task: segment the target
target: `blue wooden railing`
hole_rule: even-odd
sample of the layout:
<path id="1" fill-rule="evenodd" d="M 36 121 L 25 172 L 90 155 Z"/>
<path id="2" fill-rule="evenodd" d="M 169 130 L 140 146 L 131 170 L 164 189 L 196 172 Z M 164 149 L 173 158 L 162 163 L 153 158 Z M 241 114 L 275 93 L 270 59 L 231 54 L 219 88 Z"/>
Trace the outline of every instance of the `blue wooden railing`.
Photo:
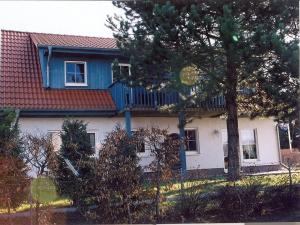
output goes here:
<path id="1" fill-rule="evenodd" d="M 135 87 L 131 88 L 119 82 L 117 82 L 112 84 L 109 88 L 112 97 L 116 104 L 118 110 L 122 110 L 129 107 L 134 108 L 154 109 L 158 107 L 171 105 L 179 103 L 179 93 L 175 91 L 165 91 L 167 90 L 159 91 L 155 90 L 149 91 L 145 89 L 147 88 L 141 87 Z M 218 96 L 210 99 L 211 100 L 204 101 L 199 103 L 194 106 L 191 106 L 191 108 L 205 108 L 207 109 L 224 108 L 225 104 L 224 96 Z"/>

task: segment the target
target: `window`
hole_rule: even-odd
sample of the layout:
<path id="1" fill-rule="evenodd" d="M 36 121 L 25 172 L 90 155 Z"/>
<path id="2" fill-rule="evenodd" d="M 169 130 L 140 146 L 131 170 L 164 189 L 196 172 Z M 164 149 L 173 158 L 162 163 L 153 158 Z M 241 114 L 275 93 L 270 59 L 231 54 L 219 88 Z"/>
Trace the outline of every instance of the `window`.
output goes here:
<path id="1" fill-rule="evenodd" d="M 58 131 L 49 131 L 48 133 L 50 136 L 54 149 L 54 151 L 58 152 L 60 149 L 62 143 L 60 135 L 60 132 Z"/>
<path id="2" fill-rule="evenodd" d="M 86 86 L 87 84 L 87 83 L 86 62 L 80 62 L 70 61 L 66 61 L 65 64 L 65 85 L 68 86 Z"/>
<path id="3" fill-rule="evenodd" d="M 145 153 L 145 141 L 142 139 L 144 138 L 139 136 L 139 132 L 137 131 L 132 131 L 132 135 L 135 136 L 137 136 L 137 140 L 136 147 L 137 153 Z"/>
<path id="4" fill-rule="evenodd" d="M 186 130 L 185 130 L 186 146 L 186 151 L 197 151 L 197 134 L 196 129 L 188 129 Z"/>
<path id="5" fill-rule="evenodd" d="M 124 76 L 128 76 L 131 75 L 130 66 L 131 68 L 130 64 L 127 64 L 119 63 L 120 73 L 120 75 Z M 113 72 L 112 74 L 112 81 L 113 83 L 118 81 L 117 78 L 118 77 L 113 76 Z"/>
<path id="6" fill-rule="evenodd" d="M 241 130 L 241 142 L 243 153 L 243 159 L 247 160 L 248 159 L 257 159 L 257 155 L 256 138 L 256 130 Z"/>
<path id="7" fill-rule="evenodd" d="M 96 144 L 95 137 L 95 133 L 88 133 L 90 141 L 90 143 L 94 153 L 96 153 Z"/>

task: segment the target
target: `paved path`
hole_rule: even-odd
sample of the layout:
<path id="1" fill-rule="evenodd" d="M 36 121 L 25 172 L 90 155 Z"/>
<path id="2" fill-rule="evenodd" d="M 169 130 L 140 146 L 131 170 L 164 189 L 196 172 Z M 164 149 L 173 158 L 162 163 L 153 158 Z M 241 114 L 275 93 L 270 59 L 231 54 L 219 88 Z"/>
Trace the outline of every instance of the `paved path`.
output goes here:
<path id="1" fill-rule="evenodd" d="M 0 214 L 0 218 L 8 218 L 10 215 L 12 218 L 23 217 L 29 217 L 31 212 L 30 213 L 30 209 L 29 211 L 13 213 L 9 214 L 5 213 L 6 214 Z M 51 208 L 50 211 L 56 213 L 64 213 L 75 212 L 78 210 L 74 207 L 65 207 L 61 208 Z M 42 208 L 41 210 L 43 210 Z"/>

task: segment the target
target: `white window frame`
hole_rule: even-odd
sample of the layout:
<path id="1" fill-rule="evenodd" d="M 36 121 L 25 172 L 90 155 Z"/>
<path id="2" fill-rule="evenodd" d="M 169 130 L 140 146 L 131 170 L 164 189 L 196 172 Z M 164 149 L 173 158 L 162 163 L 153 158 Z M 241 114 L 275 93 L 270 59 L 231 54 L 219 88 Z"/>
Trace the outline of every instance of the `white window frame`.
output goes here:
<path id="1" fill-rule="evenodd" d="M 119 67 L 124 66 L 128 66 L 129 68 L 129 76 L 131 76 L 131 64 L 127 63 L 119 63 L 118 65 Z M 113 78 L 113 62 L 111 65 L 111 72 L 112 76 L 110 77 L 112 78 L 111 81 L 112 84 L 114 79 Z"/>
<path id="2" fill-rule="evenodd" d="M 260 156 L 259 152 L 258 141 L 257 128 L 248 128 L 244 129 L 240 129 L 239 132 L 240 149 L 241 159 L 242 161 L 247 163 L 252 162 L 250 163 L 258 162 L 260 159 L 259 154 Z M 244 159 L 242 144 L 243 144 L 242 141 L 242 136 L 241 131 L 244 130 L 248 130 L 248 131 L 250 130 L 254 132 L 255 137 L 256 153 L 257 158 L 255 159 Z"/>
<path id="3" fill-rule="evenodd" d="M 88 85 L 87 78 L 87 62 L 85 61 L 64 61 L 64 74 L 65 82 L 65 86 L 88 86 L 87 83 Z M 67 82 L 67 69 L 66 67 L 67 63 L 80 64 L 84 64 L 84 76 L 85 82 L 83 83 L 77 83 L 71 82 Z"/>
<path id="4" fill-rule="evenodd" d="M 93 130 L 88 130 L 87 133 L 90 134 L 94 134 L 95 140 L 95 145 L 94 154 L 90 157 L 96 157 L 97 155 L 97 132 Z"/>
<path id="5" fill-rule="evenodd" d="M 59 153 L 61 148 L 62 140 L 60 136 L 61 130 L 47 130 L 47 135 L 58 134 L 60 139 L 59 142 L 60 142 L 60 146 L 58 146 L 58 149 L 54 149 L 55 152 Z M 53 141 L 51 138 L 51 143 Z"/>
<path id="6" fill-rule="evenodd" d="M 254 163 L 260 161 L 259 147 L 258 144 L 258 137 L 257 128 L 245 128 L 243 129 L 239 129 L 239 143 L 240 157 L 240 161 L 246 163 Z M 250 130 L 255 132 L 255 138 L 256 152 L 257 158 L 255 159 L 244 159 L 243 154 L 242 141 L 242 137 L 241 132 L 243 130 Z M 222 137 L 224 130 L 227 134 L 227 129 L 222 129 L 223 130 L 220 130 L 221 134 L 221 138 L 222 150 L 223 148 L 223 137 Z M 227 140 L 227 144 L 228 146 L 228 142 Z"/>
<path id="7" fill-rule="evenodd" d="M 188 127 L 184 128 L 184 131 L 189 130 L 195 130 L 196 140 L 196 151 L 187 151 L 185 150 L 186 155 L 191 155 L 200 154 L 200 148 L 199 135 L 198 128 L 191 127 Z"/>
<path id="8" fill-rule="evenodd" d="M 88 135 L 90 133 L 94 133 L 95 135 L 95 151 L 93 155 L 91 155 L 91 157 L 98 158 L 99 154 L 100 146 L 99 131 L 98 133 L 99 130 L 95 129 L 88 129 L 87 131 Z"/>
<path id="9" fill-rule="evenodd" d="M 137 156 L 140 157 L 146 157 L 150 156 L 149 149 L 147 147 L 146 141 L 144 140 L 145 151 L 143 152 L 137 152 Z M 138 130 L 138 128 L 135 128 L 131 130 L 131 133 L 139 131 Z"/>

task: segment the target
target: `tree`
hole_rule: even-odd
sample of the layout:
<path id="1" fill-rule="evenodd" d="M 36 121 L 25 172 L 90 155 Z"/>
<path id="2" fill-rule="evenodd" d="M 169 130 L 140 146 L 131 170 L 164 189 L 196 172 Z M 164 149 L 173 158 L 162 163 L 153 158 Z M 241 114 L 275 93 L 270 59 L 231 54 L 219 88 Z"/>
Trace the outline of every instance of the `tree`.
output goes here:
<path id="1" fill-rule="evenodd" d="M 227 130 L 228 136 L 228 156 L 229 160 L 228 177 L 231 181 L 240 178 L 240 165 L 238 119 L 239 112 L 252 117 L 270 115 L 280 116 L 282 111 L 295 114 L 297 110 L 295 104 L 297 99 L 288 100 L 287 96 L 296 96 L 299 85 L 297 68 L 298 64 L 298 2 L 294 0 L 259 0 L 241 1 L 217 0 L 213 1 L 195 0 L 182 1 L 176 0 L 166 2 L 158 0 L 154 1 L 144 0 L 146 1 L 115 1 L 114 5 L 125 10 L 125 17 L 108 17 L 108 25 L 113 31 L 119 47 L 125 56 L 130 59 L 131 67 L 131 73 L 130 78 L 123 74 L 119 76 L 120 81 L 132 85 L 140 85 L 152 88 L 174 89 L 180 92 L 182 109 L 191 104 L 195 106 L 200 102 L 214 96 L 224 94 L 226 102 Z M 195 67 L 199 77 L 194 81 L 192 85 L 180 76 L 186 67 Z M 187 89 L 192 86 L 196 86 L 192 94 Z"/>
<path id="2" fill-rule="evenodd" d="M 40 208 L 41 200 L 45 201 L 41 203 L 47 203 L 52 200 L 57 196 L 54 194 L 49 194 L 49 189 L 56 187 L 48 184 L 52 181 L 48 176 L 48 171 L 51 170 L 51 172 L 56 168 L 57 160 L 57 156 L 54 151 L 54 147 L 52 143 L 52 140 L 50 135 L 27 134 L 24 138 L 24 157 L 31 170 L 35 172 L 35 176 L 37 179 L 33 180 L 31 184 L 31 192 L 32 196 L 35 201 L 35 224 L 39 224 L 40 219 L 49 219 L 45 213 L 40 214 Z M 45 200 L 43 195 L 48 195 L 46 202 Z M 44 220 L 43 223 L 47 223 Z"/>
<path id="3" fill-rule="evenodd" d="M 14 209 L 20 205 L 27 197 L 27 195 L 29 180 L 27 175 L 28 169 L 24 161 L 22 153 L 22 141 L 19 134 L 18 121 L 17 115 L 14 111 L 10 110 L 4 110 L 3 117 L 0 118 L 0 197 L 0 208 L 7 208 L 9 213 L 11 209 Z"/>
<path id="4" fill-rule="evenodd" d="M 160 215 L 161 193 L 161 188 L 162 184 L 166 185 L 170 182 L 174 172 L 174 167 L 178 164 L 179 160 L 179 156 L 178 152 L 179 146 L 179 138 L 169 135 L 167 129 L 161 129 L 153 127 L 149 129 L 143 129 L 139 131 L 145 142 L 145 144 L 152 154 L 154 158 L 150 164 L 149 169 L 153 175 L 152 179 L 154 183 L 156 190 L 155 201 L 155 207 L 156 211 L 155 214 L 156 218 L 156 222 L 159 223 L 160 221 Z"/>
<path id="5" fill-rule="evenodd" d="M 35 172 L 37 177 L 40 176 L 47 175 L 48 171 L 55 168 L 56 166 L 57 159 L 56 154 L 54 151 L 54 145 L 53 147 L 51 136 L 47 135 L 43 135 L 27 134 L 24 138 L 24 157 L 26 161 Z"/>
<path id="6" fill-rule="evenodd" d="M 73 200 L 75 205 L 79 204 L 79 196 L 84 184 L 84 180 L 91 176 L 91 161 L 93 161 L 92 157 L 91 157 L 94 153 L 92 147 L 90 143 L 90 139 L 86 129 L 87 125 L 83 121 L 75 120 L 70 120 L 68 119 L 63 122 L 61 135 L 62 143 L 58 158 L 58 165 L 55 171 L 55 175 L 58 185 L 59 190 L 61 194 L 69 196 Z M 70 165 L 78 172 L 78 177 L 70 167 Z M 68 166 L 67 162 L 70 162 Z"/>
<path id="7" fill-rule="evenodd" d="M 94 176 L 90 180 L 86 180 L 86 183 L 84 192 L 89 201 L 83 209 L 87 216 L 101 223 L 133 223 L 138 217 L 137 213 L 144 210 L 143 203 L 139 203 L 143 196 L 142 175 L 142 171 L 139 165 L 139 158 L 137 157 L 136 146 L 137 142 L 135 137 L 129 136 L 126 131 L 117 126 L 116 129 L 109 133 L 106 137 L 104 141 L 98 157 L 93 167 Z M 93 208 L 89 208 L 90 205 L 97 206 Z"/>

